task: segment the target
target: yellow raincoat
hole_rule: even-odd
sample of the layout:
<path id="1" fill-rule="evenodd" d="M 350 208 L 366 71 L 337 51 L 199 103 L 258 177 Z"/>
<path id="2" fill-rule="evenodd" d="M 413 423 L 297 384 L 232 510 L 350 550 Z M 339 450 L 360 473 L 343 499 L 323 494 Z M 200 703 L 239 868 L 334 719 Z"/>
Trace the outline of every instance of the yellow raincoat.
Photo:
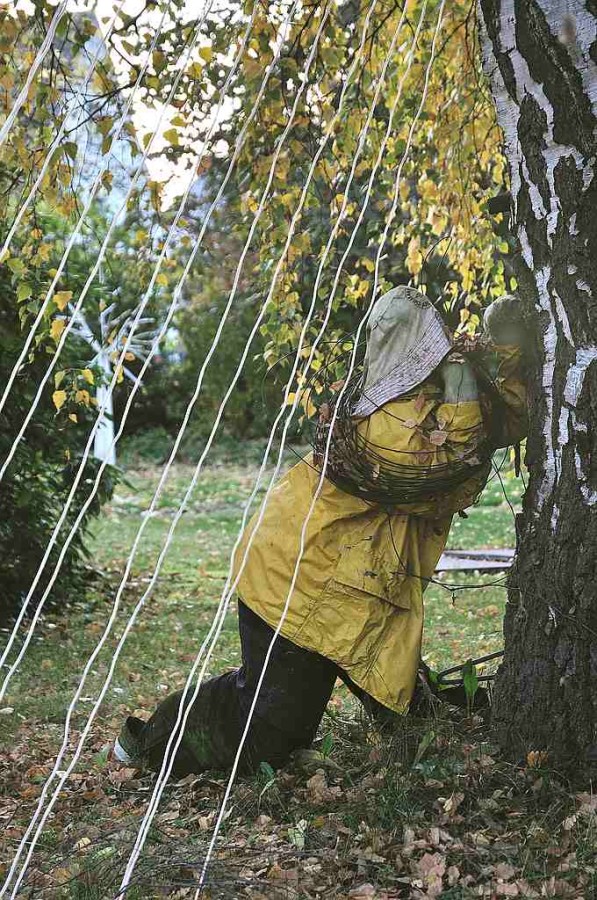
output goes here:
<path id="1" fill-rule="evenodd" d="M 303 555 L 281 632 L 288 640 L 335 661 L 357 684 L 383 705 L 397 712 L 406 712 L 413 692 L 420 657 L 423 622 L 423 592 L 445 546 L 453 514 L 472 504 L 484 486 L 490 467 L 432 501 L 386 510 L 346 493 L 325 478 L 306 530 Z M 299 553 L 301 531 L 320 478 L 310 455 L 293 467 L 274 487 L 261 522 L 252 541 L 237 589 L 244 603 L 275 629 L 280 623 Z M 420 452 L 425 465 L 445 463 L 448 449 L 464 449 L 478 444 L 483 427 L 479 401 L 444 403 L 440 390 L 429 379 L 416 392 L 389 402 L 359 424 L 359 430 L 372 444 L 394 448 L 390 459 L 411 464 Z M 257 512 L 246 529 L 234 561 L 234 576 L 238 572 L 257 521 Z M 428 438 L 439 425 L 448 433 L 447 441 L 439 447 Z M 500 392 L 508 403 L 508 387 L 513 379 L 502 378 Z M 521 397 L 517 386 L 513 395 Z"/>

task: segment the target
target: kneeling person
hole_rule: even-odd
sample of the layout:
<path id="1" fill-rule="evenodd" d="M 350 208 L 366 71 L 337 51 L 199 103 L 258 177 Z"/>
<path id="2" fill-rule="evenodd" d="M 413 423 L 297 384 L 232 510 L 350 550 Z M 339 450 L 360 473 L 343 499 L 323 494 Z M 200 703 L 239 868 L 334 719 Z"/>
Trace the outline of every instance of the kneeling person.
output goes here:
<path id="1" fill-rule="evenodd" d="M 337 679 L 341 678 L 372 714 L 381 718 L 407 712 L 412 697 L 421 653 L 424 592 L 447 541 L 452 515 L 475 502 L 490 472 L 490 452 L 481 460 L 475 453 L 490 442 L 493 450 L 524 438 L 526 415 L 521 356 L 523 328 L 511 328 L 516 301 L 508 297 L 489 306 L 485 321 L 489 344 L 486 357 L 493 395 L 501 404 L 492 417 L 471 364 L 455 352 L 441 317 L 426 297 L 410 288 L 399 287 L 387 293 L 375 304 L 367 328 L 367 345 L 360 391 L 350 419 L 361 446 L 375 449 L 377 460 L 415 475 L 422 488 L 373 503 L 350 485 L 344 468 L 331 464 L 305 531 L 303 554 L 289 605 L 283 615 L 300 549 L 301 533 L 320 480 L 319 460 L 310 453 L 275 484 L 260 524 L 257 512 L 246 528 L 234 560 L 233 577 L 238 575 L 238 616 L 242 655 L 242 667 L 202 683 L 193 705 L 173 767 L 174 776 L 232 765 L 252 706 L 268 649 L 281 619 L 281 632 L 274 644 L 257 699 L 241 759 L 241 767 L 248 772 L 265 760 L 273 766 L 283 765 L 293 751 L 311 744 Z M 129 716 L 114 748 L 117 758 L 159 768 L 178 715 L 182 693 L 167 696 L 147 722 Z M 442 491 L 433 490 L 433 472 L 452 468 L 462 473 Z"/>

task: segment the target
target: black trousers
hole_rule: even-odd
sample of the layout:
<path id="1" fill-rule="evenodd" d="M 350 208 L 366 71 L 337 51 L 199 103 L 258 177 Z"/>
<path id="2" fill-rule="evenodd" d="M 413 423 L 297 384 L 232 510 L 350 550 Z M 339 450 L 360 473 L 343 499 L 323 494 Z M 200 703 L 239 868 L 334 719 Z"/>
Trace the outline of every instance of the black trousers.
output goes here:
<path id="1" fill-rule="evenodd" d="M 333 689 L 336 680 L 339 676 L 361 701 L 370 715 L 385 722 L 396 716 L 355 685 L 335 663 L 318 654 L 299 647 L 280 635 L 275 642 L 258 696 L 241 759 L 241 771 L 256 770 L 262 761 L 276 767 L 283 765 L 293 751 L 311 745 Z M 227 769 L 232 766 L 257 688 L 274 630 L 240 601 L 239 606 L 239 626 L 243 665 L 238 669 L 213 678 L 202 684 L 191 710 L 173 769 L 175 778 L 212 768 Z M 182 691 L 167 696 L 146 723 L 138 722 L 137 740 L 142 761 L 151 768 L 158 768 L 162 761 L 168 740 L 176 721 Z"/>

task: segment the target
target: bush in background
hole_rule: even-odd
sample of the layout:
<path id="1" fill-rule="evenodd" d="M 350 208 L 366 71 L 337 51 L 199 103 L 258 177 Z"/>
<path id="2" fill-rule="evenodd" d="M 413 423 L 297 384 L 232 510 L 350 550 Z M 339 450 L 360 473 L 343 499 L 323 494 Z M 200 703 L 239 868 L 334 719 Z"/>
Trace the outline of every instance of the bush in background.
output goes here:
<path id="1" fill-rule="evenodd" d="M 20 609 L 33 581 L 65 503 L 79 465 L 87 429 L 81 428 L 83 412 L 79 412 L 79 422 L 75 424 L 65 416 L 58 416 L 51 400 L 53 384 L 50 380 L 46 396 L 42 400 L 0 485 L 0 623 L 6 624 Z M 83 593 L 86 560 L 85 531 L 91 519 L 99 513 L 102 503 L 112 495 L 117 471 L 109 466 L 104 474 L 97 495 L 85 514 L 66 555 L 48 600 L 49 605 L 65 605 Z M 50 360 L 41 345 L 16 379 L 0 418 L 0 461 L 5 462 Z M 0 384 L 6 384 L 23 343 L 23 332 L 19 323 L 17 298 L 5 269 L 0 272 Z M 92 486 L 99 463 L 92 459 L 87 463 L 84 475 L 33 599 L 35 603 L 39 600 L 55 567 L 60 550 Z M 94 413 L 88 410 L 89 424 Z"/>

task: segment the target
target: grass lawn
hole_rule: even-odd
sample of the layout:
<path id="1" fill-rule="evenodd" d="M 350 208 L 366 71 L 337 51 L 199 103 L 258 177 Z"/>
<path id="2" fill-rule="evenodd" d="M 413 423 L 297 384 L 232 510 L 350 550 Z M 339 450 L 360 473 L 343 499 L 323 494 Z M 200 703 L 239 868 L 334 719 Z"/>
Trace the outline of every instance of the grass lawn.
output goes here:
<path id="1" fill-rule="evenodd" d="M 481 718 L 444 712 L 426 720 L 407 719 L 392 737 L 378 735 L 343 689 L 336 692 L 314 751 L 300 756 L 285 771 L 274 773 L 266 767 L 256 777 L 237 781 L 205 897 L 321 897 L 347 898 L 551 896 L 592 897 L 597 889 L 592 861 L 595 851 L 595 805 L 590 794 L 573 796 L 569 787 L 547 768 L 513 768 L 498 760 Z M 151 789 L 151 776 L 107 762 L 106 747 L 128 712 L 151 710 L 160 698 L 183 685 L 189 667 L 209 627 L 225 578 L 243 507 L 258 471 L 256 448 L 250 448 L 242 460 L 223 459 L 206 469 L 178 526 L 158 580 L 129 635 L 79 761 L 48 818 L 19 897 L 113 898 Z M 136 462 L 127 468 L 127 479 L 94 527 L 90 548 L 96 573 L 86 603 L 74 600 L 68 612 L 48 615 L 41 624 L 0 708 L 0 750 L 2 858 L 8 863 L 35 807 L 62 740 L 66 710 L 88 658 L 107 624 L 119 579 L 140 525 L 144 530 L 111 635 L 93 663 L 72 719 L 64 770 L 99 693 L 128 616 L 146 589 L 172 519 L 192 474 L 191 466 L 175 466 L 152 516 L 145 516 L 161 471 Z M 167 788 L 128 898 L 193 896 L 200 865 L 226 779 L 218 772 Z M 427 590 L 424 658 L 436 670 L 500 648 L 505 591 L 500 577 L 451 575 Z M 513 546 L 513 514 L 521 496 L 521 482 L 505 475 L 494 478 L 467 519 L 455 519 L 449 546 L 467 548 Z M 230 612 L 210 666 L 211 673 L 236 665 L 238 658 L 235 616 Z"/>

